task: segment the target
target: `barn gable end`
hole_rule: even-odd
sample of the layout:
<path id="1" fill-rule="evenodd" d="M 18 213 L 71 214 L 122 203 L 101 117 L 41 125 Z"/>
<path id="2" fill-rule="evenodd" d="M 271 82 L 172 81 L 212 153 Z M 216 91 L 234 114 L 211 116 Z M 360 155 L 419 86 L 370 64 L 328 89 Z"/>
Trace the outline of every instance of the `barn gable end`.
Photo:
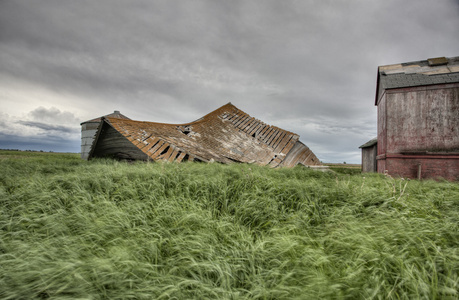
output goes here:
<path id="1" fill-rule="evenodd" d="M 443 57 L 414 62 L 378 67 L 378 79 L 375 103 L 378 109 L 377 172 L 412 178 L 435 178 L 440 177 L 452 180 L 459 180 L 459 57 L 447 58 Z"/>

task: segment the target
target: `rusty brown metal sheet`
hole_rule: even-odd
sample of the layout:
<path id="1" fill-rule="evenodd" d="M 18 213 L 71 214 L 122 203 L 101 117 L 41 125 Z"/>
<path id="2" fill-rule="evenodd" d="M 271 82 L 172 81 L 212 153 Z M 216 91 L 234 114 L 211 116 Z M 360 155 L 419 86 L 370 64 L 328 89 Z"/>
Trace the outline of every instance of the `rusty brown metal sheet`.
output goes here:
<path id="1" fill-rule="evenodd" d="M 191 161 L 196 160 L 207 162 L 215 161 L 225 163 L 237 162 L 248 163 L 253 163 L 275 167 L 280 166 L 288 153 L 298 140 L 298 135 L 274 126 L 270 126 L 240 110 L 230 103 L 210 113 L 194 122 L 183 124 L 169 124 L 138 121 L 107 117 L 100 122 L 106 122 L 124 138 L 141 152 L 147 155 L 149 160 L 160 160 L 181 162 L 185 160 Z M 117 144 L 123 141 L 111 140 L 101 144 L 110 144 L 111 149 L 116 148 Z M 93 144 L 97 147 L 97 143 Z"/>

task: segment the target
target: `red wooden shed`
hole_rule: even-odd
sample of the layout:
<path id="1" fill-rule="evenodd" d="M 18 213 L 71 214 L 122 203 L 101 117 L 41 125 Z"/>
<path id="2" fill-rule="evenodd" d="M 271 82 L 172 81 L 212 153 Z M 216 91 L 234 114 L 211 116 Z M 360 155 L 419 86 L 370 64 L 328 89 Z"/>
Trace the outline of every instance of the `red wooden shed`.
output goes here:
<path id="1" fill-rule="evenodd" d="M 441 57 L 420 61 L 382 66 L 378 68 L 376 95 L 375 102 L 378 112 L 377 163 L 377 172 L 409 178 L 444 178 L 450 180 L 459 180 L 459 57 L 446 58 Z"/>

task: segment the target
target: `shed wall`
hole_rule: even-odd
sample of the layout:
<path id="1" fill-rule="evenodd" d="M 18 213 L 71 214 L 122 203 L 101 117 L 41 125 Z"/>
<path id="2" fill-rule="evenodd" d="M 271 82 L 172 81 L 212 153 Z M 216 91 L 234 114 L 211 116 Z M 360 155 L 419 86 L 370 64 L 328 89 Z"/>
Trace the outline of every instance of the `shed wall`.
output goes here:
<path id="1" fill-rule="evenodd" d="M 424 89 L 420 88 L 416 90 L 406 90 L 402 89 L 395 92 L 386 93 L 386 100 L 387 138 L 386 153 L 400 153 L 410 151 L 452 151 L 459 150 L 459 88 Z"/>
<path id="2" fill-rule="evenodd" d="M 377 172 L 376 158 L 377 152 L 377 144 L 374 145 L 370 147 L 362 148 L 362 172 L 366 173 L 369 172 Z"/>

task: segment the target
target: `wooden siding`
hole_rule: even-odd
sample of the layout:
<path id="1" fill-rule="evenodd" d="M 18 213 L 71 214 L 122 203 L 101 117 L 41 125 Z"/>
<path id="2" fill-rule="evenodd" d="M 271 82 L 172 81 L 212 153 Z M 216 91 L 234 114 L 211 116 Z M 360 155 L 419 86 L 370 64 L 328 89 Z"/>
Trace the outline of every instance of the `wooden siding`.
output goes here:
<path id="1" fill-rule="evenodd" d="M 363 148 L 362 149 L 362 172 L 365 173 L 373 172 L 377 172 L 377 165 L 376 161 L 377 151 L 377 144 L 374 145 L 369 147 Z"/>
<path id="2" fill-rule="evenodd" d="M 135 160 L 146 160 L 148 157 L 143 153 L 128 140 L 124 137 L 117 131 L 107 123 L 103 122 L 100 127 L 101 127 L 94 142 L 93 150 L 89 153 L 91 157 L 114 157 L 122 159 Z"/>
<path id="3" fill-rule="evenodd" d="M 393 175 L 415 178 L 430 178 L 441 177 L 456 181 L 459 177 L 459 169 L 457 161 L 459 157 L 459 83 L 447 84 L 433 86 L 414 87 L 394 89 L 384 91 L 378 104 L 378 134 L 377 169 L 380 174 L 386 172 Z"/>
<path id="4" fill-rule="evenodd" d="M 387 138 L 386 153 L 397 153 L 417 151 L 459 151 L 459 88 L 437 89 L 420 89 L 406 91 L 402 89 L 386 93 L 387 101 L 387 110 L 386 114 L 387 124 Z"/>
<path id="5" fill-rule="evenodd" d="M 318 159 L 314 154 L 309 148 L 299 141 L 296 141 L 293 146 L 292 142 L 285 150 L 286 156 L 283 162 L 282 161 L 282 166 L 289 167 L 293 167 L 299 164 L 304 165 L 319 165 L 321 164 Z"/>

